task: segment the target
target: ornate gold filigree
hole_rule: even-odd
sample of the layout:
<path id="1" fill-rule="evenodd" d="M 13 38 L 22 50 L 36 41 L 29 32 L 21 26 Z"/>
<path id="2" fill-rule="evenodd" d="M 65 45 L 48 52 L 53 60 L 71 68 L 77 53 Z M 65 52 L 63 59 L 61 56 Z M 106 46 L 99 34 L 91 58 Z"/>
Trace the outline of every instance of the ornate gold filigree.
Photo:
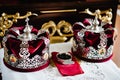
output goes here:
<path id="1" fill-rule="evenodd" d="M 113 16 L 112 13 L 112 9 L 104 10 L 102 11 L 98 9 L 94 11 L 96 12 L 92 12 L 88 9 L 85 9 L 85 11 L 78 12 L 81 13 L 85 13 L 96 17 L 102 21 L 102 22 L 106 22 L 112 24 L 112 20 L 111 22 Z"/>
<path id="2" fill-rule="evenodd" d="M 37 14 L 29 12 L 27 12 L 27 14 L 23 16 L 19 16 L 21 15 L 18 13 L 17 13 L 13 15 L 9 15 L 5 13 L 2 13 L 2 16 L 0 18 L 0 36 L 2 36 L 2 37 L 5 35 L 5 31 L 9 29 L 13 24 L 15 21 L 16 23 L 18 19 L 23 19 L 28 17 L 32 15 L 37 15 Z"/>
<path id="3" fill-rule="evenodd" d="M 52 21 L 48 21 L 50 22 L 45 23 L 42 25 L 42 29 L 44 29 L 50 33 L 50 36 L 53 36 L 55 34 L 57 27 L 56 29 L 56 24 Z"/>
<path id="4" fill-rule="evenodd" d="M 63 20 L 62 20 L 56 25 L 54 21 L 50 21 L 46 23 L 43 24 L 41 28 L 42 29 L 43 29 L 47 30 L 50 34 L 50 43 L 58 43 L 63 42 L 71 40 L 72 36 L 73 36 L 72 31 L 72 25 L 70 23 Z M 68 40 L 68 39 L 69 39 L 70 40 Z"/>

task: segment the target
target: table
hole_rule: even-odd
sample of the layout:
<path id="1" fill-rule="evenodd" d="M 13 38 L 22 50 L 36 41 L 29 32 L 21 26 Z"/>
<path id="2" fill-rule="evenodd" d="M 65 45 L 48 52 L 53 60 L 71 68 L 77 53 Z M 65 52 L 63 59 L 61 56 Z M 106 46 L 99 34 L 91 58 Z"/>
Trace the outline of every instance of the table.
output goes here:
<path id="1" fill-rule="evenodd" d="M 120 80 L 120 70 L 115 64 L 112 60 L 107 61 L 102 63 L 93 63 L 82 61 L 80 62 L 80 66 L 81 66 L 84 72 L 84 74 L 81 74 L 73 76 L 68 76 L 64 77 L 60 74 L 55 66 L 54 67 L 50 65 L 46 68 L 39 71 L 33 72 L 17 72 L 10 69 L 6 67 L 3 63 L 3 56 L 4 50 L 2 49 L 0 49 L 0 62 L 2 63 L 0 63 L 2 75 L 3 80 Z M 68 42 L 67 43 L 63 43 L 51 44 L 50 47 L 50 53 L 54 51 L 62 52 L 66 52 L 70 51 L 72 44 L 73 43 Z"/>

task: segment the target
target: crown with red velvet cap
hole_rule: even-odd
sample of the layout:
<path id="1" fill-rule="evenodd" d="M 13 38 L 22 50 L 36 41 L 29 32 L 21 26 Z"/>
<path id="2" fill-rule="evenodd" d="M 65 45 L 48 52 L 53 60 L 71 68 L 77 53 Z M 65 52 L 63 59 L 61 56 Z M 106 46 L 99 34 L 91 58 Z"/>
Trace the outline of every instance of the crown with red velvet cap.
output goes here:
<path id="1" fill-rule="evenodd" d="M 48 52 L 49 44 L 49 36 L 48 32 L 47 32 L 43 30 L 38 30 L 36 29 L 32 26 L 28 24 L 29 19 L 27 17 L 26 19 L 26 23 L 27 23 L 24 28 L 24 26 L 18 27 L 14 27 L 8 30 L 7 34 L 5 35 L 3 39 L 4 55 L 4 59 L 3 59 L 6 66 L 11 69 L 22 72 L 27 72 L 36 71 L 44 68 L 48 66 L 49 64 L 49 56 L 48 58 L 49 50 Z"/>
<path id="2" fill-rule="evenodd" d="M 102 62 L 110 59 L 112 55 L 113 42 L 113 38 L 114 28 L 113 29 L 112 24 L 105 22 L 103 22 L 96 17 L 94 18 L 96 19 L 89 18 L 89 19 L 87 18 L 83 20 L 85 21 L 81 22 L 76 22 L 73 26 L 74 39 L 73 46 L 72 50 L 74 54 L 78 57 L 79 55 L 79 58 L 87 61 L 96 62 Z"/>

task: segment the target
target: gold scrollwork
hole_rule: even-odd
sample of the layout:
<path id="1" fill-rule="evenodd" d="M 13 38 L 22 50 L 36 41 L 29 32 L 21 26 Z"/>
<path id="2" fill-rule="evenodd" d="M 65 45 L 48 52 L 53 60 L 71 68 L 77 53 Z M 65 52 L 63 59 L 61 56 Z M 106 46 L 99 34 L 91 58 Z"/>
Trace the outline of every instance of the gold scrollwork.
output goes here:
<path id="1" fill-rule="evenodd" d="M 13 24 L 15 22 L 17 22 L 17 19 L 23 19 L 28 17 L 32 15 L 36 15 L 37 17 L 37 14 L 29 12 L 27 12 L 27 14 L 23 16 L 19 16 L 21 15 L 18 13 L 17 13 L 13 15 L 9 15 L 5 13 L 2 13 L 2 16 L 0 18 L 0 35 L 2 38 L 5 34 L 5 31 L 9 29 Z"/>
<path id="2" fill-rule="evenodd" d="M 52 21 L 48 21 L 50 22 L 45 23 L 42 25 L 42 29 L 43 29 L 49 32 L 51 37 L 52 36 L 55 34 L 56 30 L 56 24 Z M 50 30 L 51 28 L 51 32 Z"/>
<path id="3" fill-rule="evenodd" d="M 113 16 L 112 13 L 112 9 L 110 8 L 111 9 L 101 11 L 100 9 L 95 10 L 95 12 L 91 12 L 88 8 L 86 9 L 84 10 L 86 11 L 82 11 L 78 13 L 85 13 L 96 17 L 102 21 L 102 22 L 106 22 L 112 24 L 112 20 L 111 22 Z"/>
<path id="4" fill-rule="evenodd" d="M 50 43 L 60 43 L 60 42 L 64 42 L 68 40 L 69 41 L 68 39 L 68 36 L 70 38 L 70 41 L 73 35 L 73 33 L 72 33 L 72 25 L 69 22 L 66 22 L 65 20 L 62 20 L 56 25 L 54 21 L 49 21 L 49 22 L 45 23 L 42 25 L 41 29 L 44 29 L 47 30 L 50 33 Z M 51 29 L 50 29 L 51 28 Z M 51 30 L 51 31 L 50 30 Z"/>

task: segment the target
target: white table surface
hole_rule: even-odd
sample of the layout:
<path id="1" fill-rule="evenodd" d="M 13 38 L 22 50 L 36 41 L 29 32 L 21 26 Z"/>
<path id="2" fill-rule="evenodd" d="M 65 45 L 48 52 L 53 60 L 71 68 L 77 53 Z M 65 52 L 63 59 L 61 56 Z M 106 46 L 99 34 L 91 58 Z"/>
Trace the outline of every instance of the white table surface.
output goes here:
<path id="1" fill-rule="evenodd" d="M 107 61 L 102 63 L 91 63 L 82 61 L 80 64 L 84 72 L 84 74 L 80 74 L 75 76 L 68 76 L 64 77 L 58 72 L 57 68 L 50 65 L 46 68 L 39 71 L 33 72 L 17 72 L 10 69 L 5 66 L 3 62 L 4 50 L 2 49 L 0 49 L 0 63 L 2 75 L 3 80 L 120 80 L 120 70 L 115 64 L 112 60 Z M 56 51 L 61 52 L 66 52 L 70 51 L 71 47 L 72 44 L 68 42 L 68 43 L 55 44 L 51 44 L 50 47 L 50 52 Z"/>

